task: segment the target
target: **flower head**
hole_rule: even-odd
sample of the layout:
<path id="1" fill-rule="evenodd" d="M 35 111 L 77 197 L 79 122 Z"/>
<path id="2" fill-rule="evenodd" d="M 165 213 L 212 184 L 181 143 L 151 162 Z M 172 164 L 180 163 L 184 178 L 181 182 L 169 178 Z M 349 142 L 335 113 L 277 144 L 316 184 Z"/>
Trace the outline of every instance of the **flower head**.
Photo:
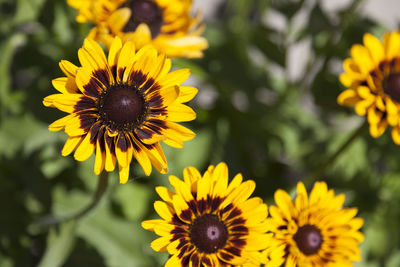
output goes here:
<path id="1" fill-rule="evenodd" d="M 95 23 L 95 26 L 90 33 L 89 37 L 103 43 L 108 47 L 115 36 L 119 36 L 123 41 L 130 40 L 134 42 L 137 49 L 147 44 L 153 45 L 156 49 L 170 57 L 202 57 L 202 51 L 208 47 L 207 40 L 200 36 L 204 30 L 204 26 L 199 26 L 199 17 L 191 17 L 190 12 L 192 5 L 192 0 L 83 0 L 68 0 L 69 5 L 79 10 L 78 11 L 77 22 L 83 22 L 90 21 Z"/>
<path id="2" fill-rule="evenodd" d="M 104 170 L 113 171 L 117 161 L 119 166 L 120 182 L 125 184 L 128 179 L 131 160 L 134 156 L 148 176 L 151 172 L 153 166 L 161 173 L 167 173 L 167 163 L 159 141 L 178 148 L 183 147 L 183 141 L 190 140 L 195 136 L 194 132 L 174 122 L 191 121 L 197 116 L 191 108 L 183 104 L 193 98 L 197 92 L 196 88 L 179 85 L 189 77 L 189 70 L 183 69 L 168 73 L 172 62 L 163 55 L 158 55 L 156 49 L 149 47 L 144 47 L 136 53 L 133 42 L 126 42 L 123 46 L 118 36 L 113 42 L 107 59 L 101 47 L 92 40 L 86 39 L 83 46 L 78 52 L 79 59 L 82 66 L 78 67 L 67 61 L 60 61 L 60 67 L 67 77 L 58 78 L 53 81 L 53 86 L 60 92 L 44 98 L 43 104 L 48 107 L 54 107 L 70 114 L 56 121 L 49 126 L 49 130 L 54 131 L 64 130 L 69 136 L 62 151 L 62 155 L 67 156 L 75 150 L 74 156 L 76 160 L 81 161 L 87 160 L 94 151 L 96 153 L 94 171 L 97 175 Z"/>
<path id="3" fill-rule="evenodd" d="M 335 196 L 334 191 L 328 189 L 326 183 L 317 181 L 308 197 L 304 184 L 300 182 L 297 186 L 297 196 L 294 202 L 284 190 L 277 190 L 275 193 L 275 201 L 278 206 L 270 206 L 269 228 L 274 235 L 273 239 L 275 246 L 279 246 L 285 257 L 285 267 L 295 267 L 300 266 L 315 267 L 352 266 L 351 261 L 360 261 L 360 251 L 357 245 L 363 240 L 363 236 L 359 231 L 364 221 L 360 218 L 354 218 L 357 212 L 356 208 L 342 208 L 345 199 L 344 195 Z"/>
<path id="4" fill-rule="evenodd" d="M 193 167 L 186 168 L 183 173 L 184 181 L 172 175 L 169 179 L 175 191 L 174 192 L 162 186 L 155 189 L 163 200 L 154 202 L 154 208 L 162 219 L 144 221 L 142 225 L 145 229 L 153 231 L 161 237 L 152 242 L 151 247 L 156 251 L 167 251 L 172 255 L 165 265 L 166 267 L 189 266 L 230 266 L 234 265 L 257 266 L 267 261 L 260 251 L 268 246 L 270 238 L 266 231 L 267 205 L 258 197 L 249 198 L 255 188 L 255 183 L 251 180 L 242 182 L 242 174 L 236 175 L 229 185 L 228 182 L 228 168 L 223 162 L 214 167 L 210 166 L 203 176 Z"/>
<path id="5" fill-rule="evenodd" d="M 396 144 L 400 145 L 400 32 L 394 32 L 392 33 L 386 33 L 382 43 L 375 37 L 369 33 L 365 34 L 363 39 L 364 45 L 355 44 L 351 49 L 351 58 L 347 58 L 344 62 L 345 73 L 340 76 L 340 80 L 343 85 L 350 88 L 339 94 L 337 101 L 341 105 L 350 106 L 354 106 L 356 113 L 361 116 L 367 115 L 370 128 L 370 134 L 375 138 L 381 136 L 385 131 L 389 124 L 392 128 L 392 138 Z"/>

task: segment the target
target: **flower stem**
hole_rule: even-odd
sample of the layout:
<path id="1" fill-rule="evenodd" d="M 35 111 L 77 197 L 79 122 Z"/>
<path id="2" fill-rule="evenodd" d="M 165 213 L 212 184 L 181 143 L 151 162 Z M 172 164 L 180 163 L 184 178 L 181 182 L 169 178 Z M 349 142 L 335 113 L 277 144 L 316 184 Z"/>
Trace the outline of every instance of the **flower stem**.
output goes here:
<path id="1" fill-rule="evenodd" d="M 365 120 L 365 122 L 361 124 L 359 128 L 355 130 L 343 144 L 322 164 L 319 168 L 306 178 L 304 182 L 307 184 L 311 183 L 322 176 L 335 162 L 339 155 L 343 153 L 363 131 L 367 128 L 368 124 L 367 120 Z"/>
<path id="2" fill-rule="evenodd" d="M 69 216 L 59 218 L 52 216 L 47 216 L 39 220 L 39 224 L 42 226 L 46 226 L 48 227 L 68 221 L 73 220 L 78 220 L 84 217 L 94 210 L 95 208 L 99 203 L 107 189 L 108 185 L 108 172 L 105 171 L 100 174 L 95 194 L 91 203 L 86 207 L 80 211 L 76 213 Z"/>

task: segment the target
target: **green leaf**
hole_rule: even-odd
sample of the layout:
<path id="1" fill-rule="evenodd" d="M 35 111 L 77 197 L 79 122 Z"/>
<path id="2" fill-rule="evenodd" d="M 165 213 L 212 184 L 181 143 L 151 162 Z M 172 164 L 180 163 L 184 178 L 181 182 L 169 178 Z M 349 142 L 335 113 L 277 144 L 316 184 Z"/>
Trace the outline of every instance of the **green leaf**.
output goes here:
<path id="1" fill-rule="evenodd" d="M 47 242 L 47 248 L 41 261 L 37 267 L 57 267 L 62 266 L 70 254 L 73 248 L 75 240 L 76 221 L 70 221 L 62 224 L 57 232 L 53 227 L 50 231 Z"/>
<path id="2" fill-rule="evenodd" d="M 285 66 L 286 62 L 286 54 L 284 48 L 275 43 L 271 41 L 270 35 L 274 33 L 272 30 L 267 28 L 263 26 L 258 26 L 253 28 L 253 31 L 251 35 L 252 41 L 256 46 L 257 48 L 261 50 L 266 57 L 281 66 Z"/>
<path id="3" fill-rule="evenodd" d="M 18 23 L 34 20 L 37 18 L 40 11 L 45 1 L 43 0 L 19 0 L 17 7 L 18 5 L 17 13 L 15 17 L 15 21 Z"/>
<path id="4" fill-rule="evenodd" d="M 137 220 L 143 217 L 147 210 L 150 197 L 155 191 L 147 186 L 138 183 L 133 181 L 121 186 L 117 186 L 116 190 L 113 194 L 114 199 L 121 205 L 122 211 L 126 218 L 130 220 Z M 135 208 L 132 207 L 132 203 L 135 203 Z"/>
<path id="5" fill-rule="evenodd" d="M 3 51 L 0 54 L 0 108 L 2 109 L 9 108 L 14 110 L 17 109 L 17 105 L 15 105 L 14 94 L 10 92 L 11 83 L 12 77 L 10 70 L 14 53 L 17 48 L 25 43 L 27 39 L 25 35 L 19 34 L 14 34 L 4 41 L 0 42 L 0 51 Z"/>
<path id="6" fill-rule="evenodd" d="M 41 146 L 47 146 L 52 138 L 47 130 L 47 126 L 33 118 L 31 114 L 24 114 L 23 116 L 19 116 L 11 117 L 4 121 L 0 125 L 0 155 L 5 155 L 10 158 L 14 156 L 19 150 L 25 149 L 24 154 L 26 155 L 30 153 L 34 150 Z M 20 129 L 23 124 L 23 130 Z"/>

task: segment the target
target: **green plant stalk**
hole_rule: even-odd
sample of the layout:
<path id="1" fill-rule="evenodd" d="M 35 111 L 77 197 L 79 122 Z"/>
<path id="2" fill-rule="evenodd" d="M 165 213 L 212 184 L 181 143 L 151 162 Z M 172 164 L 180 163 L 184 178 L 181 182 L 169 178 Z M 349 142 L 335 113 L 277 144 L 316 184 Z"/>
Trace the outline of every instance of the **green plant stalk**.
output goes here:
<path id="1" fill-rule="evenodd" d="M 76 220 L 77 221 L 82 218 L 86 216 L 92 211 L 95 209 L 104 195 L 108 187 L 108 172 L 104 171 L 100 174 L 95 194 L 91 203 L 86 207 L 80 211 L 76 213 L 69 216 L 65 217 L 58 218 L 53 216 L 44 217 L 39 220 L 39 225 L 43 227 L 43 226 L 48 227 L 68 221 L 72 220 Z"/>
<path id="2" fill-rule="evenodd" d="M 359 128 L 354 131 L 352 135 L 350 135 L 348 139 L 331 155 L 319 168 L 306 178 L 304 182 L 308 185 L 318 179 L 334 164 L 336 160 L 361 134 L 367 128 L 368 124 L 367 120 L 365 120 L 365 121 Z"/>

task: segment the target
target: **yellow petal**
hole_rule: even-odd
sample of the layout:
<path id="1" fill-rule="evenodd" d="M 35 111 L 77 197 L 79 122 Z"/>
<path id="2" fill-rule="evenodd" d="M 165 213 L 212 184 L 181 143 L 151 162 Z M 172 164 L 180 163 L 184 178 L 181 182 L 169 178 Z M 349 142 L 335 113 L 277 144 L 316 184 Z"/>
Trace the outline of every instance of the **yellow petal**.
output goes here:
<path id="1" fill-rule="evenodd" d="M 161 108 L 167 106 L 168 106 L 174 102 L 177 98 L 179 94 L 179 87 L 177 86 L 172 86 L 168 87 L 162 87 L 161 89 L 157 90 L 154 91 L 147 95 L 146 98 L 150 108 Z"/>
<path id="2" fill-rule="evenodd" d="M 179 218 L 183 221 L 189 223 L 193 222 L 192 221 L 193 214 L 188 205 L 182 197 L 182 196 L 177 194 L 173 196 L 173 201 L 172 201 L 174 209 Z"/>
<path id="3" fill-rule="evenodd" d="M 159 143 L 155 143 L 155 144 L 148 146 L 146 150 L 145 151 L 151 162 L 154 167 L 161 173 L 166 173 L 168 172 L 168 168 L 166 159 L 163 151 Z"/>
<path id="4" fill-rule="evenodd" d="M 105 151 L 102 151 L 98 140 L 97 139 L 96 146 L 96 152 L 95 157 L 94 172 L 97 176 L 98 175 L 102 172 L 105 166 L 106 159 L 106 155 Z"/>
<path id="5" fill-rule="evenodd" d="M 73 94 L 77 93 L 77 86 L 74 79 L 72 79 L 65 77 L 60 77 L 62 78 L 57 78 L 52 80 L 52 84 L 55 89 L 64 94 Z"/>
<path id="6" fill-rule="evenodd" d="M 368 108 L 373 104 L 374 100 L 374 98 L 369 98 L 369 99 L 358 101 L 355 105 L 355 110 L 358 115 L 363 116 L 367 113 Z"/>
<path id="7" fill-rule="evenodd" d="M 177 255 L 173 255 L 173 256 L 169 258 L 165 264 L 165 267 L 175 267 L 182 266 L 181 260 L 179 259 Z"/>
<path id="8" fill-rule="evenodd" d="M 164 236 L 157 239 L 152 242 L 151 241 L 151 245 L 152 249 L 158 252 L 162 252 L 167 250 L 166 249 L 170 242 L 171 236 Z"/>
<path id="9" fill-rule="evenodd" d="M 128 76 L 132 68 L 134 62 L 135 54 L 135 47 L 133 42 L 129 41 L 127 41 L 123 46 L 121 50 L 118 58 L 117 69 L 117 82 L 119 83 L 128 81 Z"/>
<path id="10" fill-rule="evenodd" d="M 61 63 L 60 61 L 59 66 L 64 73 L 65 74 L 69 77 L 75 77 L 76 73 L 78 69 L 79 68 L 72 63 L 66 60 L 61 60 Z"/>
<path id="11" fill-rule="evenodd" d="M 358 66 L 359 66 L 362 73 L 367 74 L 374 68 L 374 63 L 371 58 L 368 49 L 361 45 L 357 44 L 356 44 L 354 45 L 353 45 L 350 51 L 350 53 L 352 57 Z"/>
<path id="12" fill-rule="evenodd" d="M 246 240 L 246 245 L 249 249 L 250 250 L 260 250 L 264 249 L 269 246 L 271 236 L 269 235 L 271 234 L 252 234 L 254 235 L 250 235 Z"/>
<path id="13" fill-rule="evenodd" d="M 126 34 L 126 37 L 134 41 L 137 48 L 140 49 L 151 42 L 152 38 L 151 33 L 151 31 L 147 24 L 143 23 L 142 23 L 138 25 L 135 31 L 136 32 Z"/>
<path id="14" fill-rule="evenodd" d="M 112 142 L 114 142 L 114 139 L 110 137 L 106 134 L 104 134 L 105 145 L 106 155 L 105 170 L 109 172 L 113 171 L 115 167 L 116 161 L 116 155 L 111 152 L 110 147 L 112 146 Z"/>
<path id="15" fill-rule="evenodd" d="M 373 106 L 368 109 L 368 122 L 371 124 L 378 124 L 381 119 L 383 115 L 383 113 L 379 111 Z"/>
<path id="16" fill-rule="evenodd" d="M 170 183 L 173 187 L 176 193 L 180 195 L 184 200 L 184 201 L 189 202 L 193 200 L 194 200 L 193 195 L 192 195 L 190 190 L 190 186 L 189 186 L 177 177 L 172 175 L 170 175 L 169 178 Z"/>
<path id="17" fill-rule="evenodd" d="M 119 171 L 119 179 L 121 184 L 125 184 L 129 179 L 129 173 L 130 165 L 124 166 L 123 166 L 119 164 L 118 163 Z"/>
<path id="18" fill-rule="evenodd" d="M 129 20 L 131 16 L 131 10 L 127 7 L 123 7 L 125 8 L 120 8 L 112 13 L 110 17 L 108 18 L 107 23 L 110 27 L 112 31 L 112 32 L 116 33 L 121 32 L 126 24 Z"/>
<path id="19" fill-rule="evenodd" d="M 182 148 L 183 146 L 183 142 L 181 141 L 185 141 L 192 140 L 196 135 L 196 134 L 187 128 L 173 122 L 165 121 L 163 121 L 163 128 L 160 129 L 162 135 L 166 137 L 168 139 L 166 140 L 162 140 L 169 145 L 178 148 Z M 150 124 L 151 122 L 152 121 L 147 122 Z"/>
<path id="20" fill-rule="evenodd" d="M 324 182 L 316 182 L 310 194 L 310 196 L 309 201 L 310 205 L 318 204 L 318 202 L 322 199 L 324 199 L 327 194 L 328 190 L 327 184 Z"/>
<path id="21" fill-rule="evenodd" d="M 376 124 L 370 124 L 369 130 L 372 137 L 377 138 L 381 136 L 385 131 L 387 127 L 388 124 L 386 120 L 382 120 L 380 123 Z"/>
<path id="22" fill-rule="evenodd" d="M 385 56 L 383 47 L 380 41 L 374 36 L 368 33 L 366 33 L 363 37 L 363 41 L 365 46 L 366 46 L 370 53 L 370 55 L 373 59 L 375 63 L 375 64 L 379 64 L 384 58 Z"/>
<path id="23" fill-rule="evenodd" d="M 228 195 L 226 199 L 221 205 L 222 206 L 227 203 L 231 201 L 234 204 L 239 204 L 247 200 L 255 190 L 255 182 L 251 180 L 247 180 L 241 184 L 236 188 Z"/>
<path id="24" fill-rule="evenodd" d="M 108 63 L 111 69 L 115 66 L 115 68 L 116 68 L 120 51 L 122 47 L 122 43 L 121 39 L 117 36 L 118 37 L 115 37 L 111 45 L 108 55 Z"/>
<path id="25" fill-rule="evenodd" d="M 157 186 L 155 189 L 158 194 L 164 201 L 172 203 L 172 198 L 174 194 L 172 191 L 165 187 L 161 186 Z"/>
<path id="26" fill-rule="evenodd" d="M 295 205 L 297 209 L 298 210 L 300 211 L 304 209 L 308 206 L 308 198 L 306 189 L 303 183 L 301 182 L 300 181 L 297 185 L 297 195 L 295 201 Z"/>
<path id="27" fill-rule="evenodd" d="M 352 74 L 347 73 L 343 73 L 339 76 L 339 80 L 345 87 L 349 87 L 352 86 L 353 82 L 355 82 L 354 76 L 350 75 Z"/>
<path id="28" fill-rule="evenodd" d="M 46 101 L 46 99 L 51 97 L 53 105 L 60 110 L 69 113 L 73 113 L 75 110 L 74 106 L 76 105 L 78 101 L 80 101 L 82 97 L 85 97 L 81 94 L 55 94 L 45 98 L 44 101 Z"/>
<path id="29" fill-rule="evenodd" d="M 155 69 L 155 67 L 158 67 L 157 60 L 157 50 L 152 47 L 147 47 L 139 49 L 146 51 L 143 53 L 139 53 L 138 51 L 138 57 L 135 63 L 135 69 L 140 69 L 142 73 L 148 77 L 151 77 L 149 73 L 154 73 Z"/>
<path id="30" fill-rule="evenodd" d="M 89 134 L 88 133 L 84 139 L 77 149 L 74 154 L 74 158 L 78 161 L 84 161 L 89 158 L 94 151 L 95 147 L 95 145 L 91 143 L 90 138 L 91 140 L 91 135 Z"/>
<path id="31" fill-rule="evenodd" d="M 357 89 L 357 93 L 360 97 L 364 99 L 368 99 L 372 97 L 374 97 L 374 96 L 371 92 L 370 88 L 369 88 L 365 86 L 358 86 Z"/>
<path id="32" fill-rule="evenodd" d="M 398 127 L 395 127 L 393 128 L 391 133 L 392 137 L 393 140 L 395 144 L 400 145 L 400 127 L 396 126 Z"/>
<path id="33" fill-rule="evenodd" d="M 361 99 L 358 95 L 354 89 L 348 89 L 344 91 L 338 96 L 337 101 L 339 105 L 350 106 L 354 106 L 357 102 L 361 100 Z"/>
<path id="34" fill-rule="evenodd" d="M 158 80 L 158 83 L 163 87 L 167 87 L 175 85 L 179 85 L 186 81 L 187 79 L 190 75 L 190 70 L 188 69 L 181 69 L 169 73 L 165 75 L 165 76 Z"/>
<path id="35" fill-rule="evenodd" d="M 115 145 L 116 154 L 119 165 L 123 167 L 125 167 L 130 164 L 132 158 L 133 150 L 131 141 L 130 141 L 129 137 L 122 133 L 120 133 L 117 137 L 117 139 Z"/>
<path id="36" fill-rule="evenodd" d="M 292 200 L 288 194 L 284 191 L 279 189 L 275 192 L 274 197 L 275 201 L 277 205 L 285 217 L 286 219 L 290 220 L 295 214 L 295 209 Z"/>
<path id="37" fill-rule="evenodd" d="M 197 93 L 198 91 L 198 89 L 194 87 L 188 86 L 180 86 L 179 89 L 179 95 L 176 101 L 178 103 L 184 103 L 189 101 L 193 99 Z"/>
<path id="38" fill-rule="evenodd" d="M 154 208 L 158 215 L 163 219 L 168 222 L 169 222 L 172 220 L 173 216 L 172 210 L 171 209 L 165 202 L 159 201 L 155 201 L 154 206 Z"/>
<path id="39" fill-rule="evenodd" d="M 84 41 L 84 43 L 83 48 L 89 52 L 92 57 L 97 63 L 97 64 L 101 69 L 105 69 L 108 68 L 108 64 L 103 50 L 97 42 L 90 38 L 86 38 Z"/>
<path id="40" fill-rule="evenodd" d="M 132 141 L 133 140 L 135 144 L 133 150 L 133 155 L 136 159 L 142 168 L 145 174 L 148 176 L 151 174 L 152 168 L 151 162 L 146 152 L 147 148 L 143 145 L 134 137 L 132 137 Z"/>
<path id="41" fill-rule="evenodd" d="M 196 114 L 193 110 L 193 109 L 183 104 L 179 104 L 175 103 L 165 108 L 167 112 L 167 116 L 169 121 L 178 122 L 182 122 L 194 120 L 196 118 Z"/>
<path id="42" fill-rule="evenodd" d="M 227 194 L 229 194 L 235 189 L 242 183 L 243 178 L 242 174 L 238 173 L 240 174 L 235 175 L 235 176 L 231 182 L 229 184 L 227 190 Z"/>
<path id="43" fill-rule="evenodd" d="M 49 131 L 56 131 L 63 130 L 68 123 L 77 116 L 74 114 L 70 114 L 66 116 L 55 121 L 51 124 L 50 123 L 49 128 L 48 126 Z"/>
<path id="44" fill-rule="evenodd" d="M 392 114 L 397 114 L 399 110 L 398 107 L 393 101 L 390 97 L 386 97 L 385 99 L 386 105 L 386 107 L 387 113 Z"/>
<path id="45" fill-rule="evenodd" d="M 396 32 L 392 33 L 386 33 L 384 37 L 384 40 L 383 44 L 386 52 L 386 56 L 387 60 L 391 60 L 395 57 L 398 57 L 400 52 L 400 34 Z"/>
<path id="46" fill-rule="evenodd" d="M 62 150 L 62 156 L 66 156 L 73 152 L 79 145 L 80 145 L 84 138 L 84 136 L 71 136 L 73 137 L 69 137 L 64 145 L 63 149 Z"/>
<path id="47" fill-rule="evenodd" d="M 158 219 L 155 219 L 151 220 L 146 220 L 141 223 L 141 225 L 144 229 L 152 231 L 154 231 L 154 228 L 160 223 L 165 222 L 164 220 Z"/>

